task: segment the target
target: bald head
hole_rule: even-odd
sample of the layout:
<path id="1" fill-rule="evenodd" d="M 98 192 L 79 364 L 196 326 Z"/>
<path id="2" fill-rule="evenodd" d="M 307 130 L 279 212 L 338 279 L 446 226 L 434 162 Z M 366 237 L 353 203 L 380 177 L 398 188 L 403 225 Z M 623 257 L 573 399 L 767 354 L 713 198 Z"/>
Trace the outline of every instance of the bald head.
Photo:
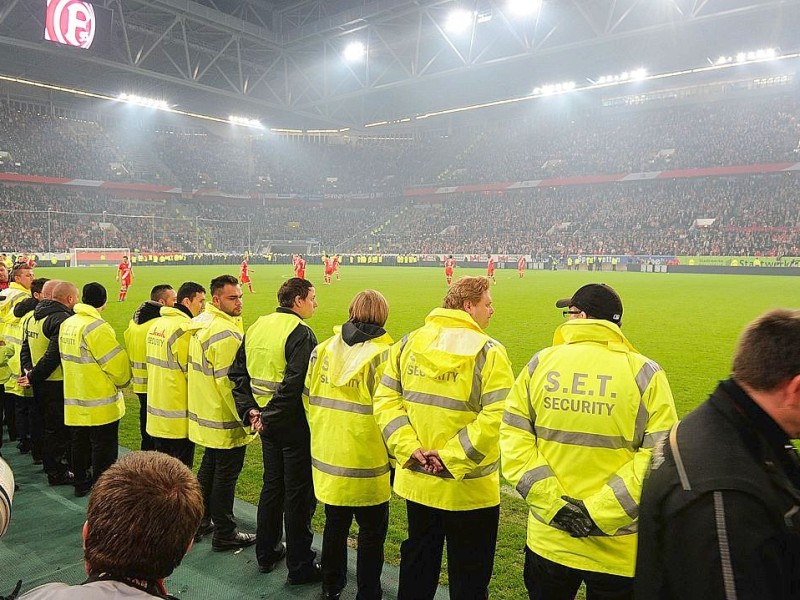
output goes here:
<path id="1" fill-rule="evenodd" d="M 65 282 L 58 280 L 49 280 L 44 283 L 42 288 L 41 295 L 41 299 L 45 300 L 49 300 L 53 299 L 53 291 L 56 287 L 56 286 Z"/>
<path id="2" fill-rule="evenodd" d="M 62 304 L 71 310 L 79 300 L 79 295 L 78 288 L 72 283 L 63 281 L 59 281 L 52 291 L 52 299 Z"/>

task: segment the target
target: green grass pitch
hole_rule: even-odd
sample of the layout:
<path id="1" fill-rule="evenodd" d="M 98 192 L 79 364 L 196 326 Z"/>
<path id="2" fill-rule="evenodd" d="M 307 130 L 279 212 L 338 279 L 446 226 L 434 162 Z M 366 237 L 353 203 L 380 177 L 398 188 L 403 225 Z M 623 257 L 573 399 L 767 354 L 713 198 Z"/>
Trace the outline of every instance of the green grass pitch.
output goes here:
<path id="1" fill-rule="evenodd" d="M 781 276 L 687 275 L 652 273 L 610 273 L 528 271 L 520 280 L 515 270 L 496 270 L 497 285 L 490 287 L 496 312 L 487 332 L 506 346 L 516 374 L 536 351 L 551 344 L 553 330 L 564 320 L 554 303 L 588 282 L 606 282 L 620 293 L 624 306 L 623 331 L 640 352 L 659 363 L 668 375 L 680 417 L 704 400 L 720 378 L 727 377 L 737 337 L 746 323 L 770 308 L 798 306 L 798 279 Z M 427 312 L 440 305 L 447 289 L 442 268 L 342 266 L 342 280 L 323 286 L 321 266 L 311 266 L 305 274 L 316 286 L 319 309 L 309 323 L 320 341 L 332 335 L 332 327 L 345 321 L 350 300 L 359 291 L 369 288 L 380 290 L 389 300 L 390 314 L 387 329 L 396 341 L 409 331 L 421 325 Z M 104 316 L 114 327 L 120 340 L 134 309 L 148 297 L 151 286 L 168 282 L 177 289 L 181 282 L 192 279 L 207 287 L 212 277 L 228 273 L 238 276 L 238 265 L 205 267 L 157 266 L 135 268 L 133 285 L 124 304 L 116 302 L 118 289 L 112 268 L 36 269 L 36 275 L 70 280 L 79 285 L 96 280 L 108 287 L 109 301 Z M 526 598 L 522 577 L 526 511 L 524 503 L 512 492 L 503 495 L 501 521 L 492 587 L 494 598 Z M 291 266 L 254 265 L 251 269 L 255 295 L 245 290 L 243 317 L 246 326 L 276 307 L 276 292 L 282 281 L 292 275 Z M 258 441 L 250 445 L 237 491 L 239 497 L 257 504 L 261 483 L 262 465 Z M 387 561 L 399 563 L 399 545 L 405 537 L 405 506 L 395 497 L 391 506 L 391 522 L 386 547 Z M 120 429 L 121 445 L 138 449 L 138 405 L 133 395 L 128 393 L 128 410 Z M 484 274 L 482 270 L 456 269 L 456 276 Z M 322 531 L 322 510 L 316 511 L 315 530 Z"/>

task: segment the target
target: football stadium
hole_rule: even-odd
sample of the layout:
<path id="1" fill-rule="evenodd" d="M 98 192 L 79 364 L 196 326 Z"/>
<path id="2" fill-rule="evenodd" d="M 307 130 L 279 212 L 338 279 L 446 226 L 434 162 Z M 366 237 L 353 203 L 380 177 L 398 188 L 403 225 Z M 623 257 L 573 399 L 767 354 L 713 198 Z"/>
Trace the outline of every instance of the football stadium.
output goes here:
<path id="1" fill-rule="evenodd" d="M 800 81 L 800 0 L 0 0 L 0 576 L 0 598 L 129 598 L 522 599 L 800 599 L 800 463 L 792 440 L 800 438 Z"/>

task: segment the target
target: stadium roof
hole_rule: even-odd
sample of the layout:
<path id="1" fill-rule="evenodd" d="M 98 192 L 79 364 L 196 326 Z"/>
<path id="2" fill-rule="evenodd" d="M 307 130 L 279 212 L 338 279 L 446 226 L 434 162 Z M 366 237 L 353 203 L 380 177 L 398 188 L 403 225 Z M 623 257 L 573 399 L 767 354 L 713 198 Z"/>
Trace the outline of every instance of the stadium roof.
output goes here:
<path id="1" fill-rule="evenodd" d="M 46 0 L 7 0 L 0 8 L 0 74 L 31 79 L 115 96 L 122 92 L 162 97 L 182 109 L 222 116 L 234 114 L 257 118 L 273 127 L 352 127 L 460 105 L 529 94 L 534 87 L 551 82 L 574 80 L 643 67 L 654 73 L 700 65 L 717 57 L 757 48 L 778 47 L 785 53 L 799 51 L 796 34 L 800 29 L 800 0 L 543 0 L 539 9 L 527 17 L 513 14 L 508 0 L 231 0 L 97 0 L 94 4 L 114 11 L 110 47 L 105 52 L 70 48 L 41 40 Z M 448 29 L 448 15 L 456 8 L 469 8 L 470 24 L 458 34 Z M 367 53 L 361 61 L 349 62 L 342 57 L 345 46 L 354 40 L 364 43 Z"/>

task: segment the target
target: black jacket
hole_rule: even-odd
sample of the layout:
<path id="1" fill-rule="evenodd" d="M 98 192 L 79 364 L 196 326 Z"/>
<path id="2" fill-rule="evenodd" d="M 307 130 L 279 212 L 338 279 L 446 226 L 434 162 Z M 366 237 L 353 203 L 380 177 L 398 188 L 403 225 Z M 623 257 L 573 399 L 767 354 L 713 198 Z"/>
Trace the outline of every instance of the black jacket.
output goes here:
<path id="1" fill-rule="evenodd" d="M 56 300 L 41 300 L 34 309 L 33 319 L 37 321 L 45 320 L 42 326 L 42 332 L 49 341 L 47 350 L 34 368 L 32 364 L 30 350 L 26 336 L 23 342 L 20 356 L 22 368 L 29 371 L 28 376 L 29 381 L 33 386 L 47 379 L 60 364 L 61 360 L 58 344 L 59 333 L 61 325 L 69 316 L 73 315 L 73 311 Z"/>
<path id="2" fill-rule="evenodd" d="M 132 318 L 135 324 L 139 325 L 143 324 L 160 316 L 160 310 L 163 305 L 155 301 L 148 300 L 140 305 L 135 312 Z"/>
<path id="3" fill-rule="evenodd" d="M 240 347 L 227 375 L 234 385 L 233 394 L 238 414 L 247 427 L 250 423 L 248 414 L 251 409 L 259 409 L 265 429 L 264 434 L 279 434 L 284 441 L 308 438 L 309 431 L 302 400 L 302 394 L 311 353 L 317 344 L 317 339 L 311 329 L 298 323 L 297 327 L 291 332 L 286 341 L 284 349 L 286 364 L 283 379 L 265 408 L 260 409 L 253 396 L 251 389 L 245 347 L 246 335 L 242 340 Z M 280 307 L 275 311 L 293 314 L 291 310 Z"/>
<path id="4" fill-rule="evenodd" d="M 787 600 L 800 596 L 800 461 L 786 434 L 732 379 L 721 383 L 709 399 L 679 424 L 676 434 L 677 460 L 669 439 L 654 452 L 651 472 L 645 482 L 641 504 L 638 553 L 635 588 L 637 600 L 728 600 Z"/>

